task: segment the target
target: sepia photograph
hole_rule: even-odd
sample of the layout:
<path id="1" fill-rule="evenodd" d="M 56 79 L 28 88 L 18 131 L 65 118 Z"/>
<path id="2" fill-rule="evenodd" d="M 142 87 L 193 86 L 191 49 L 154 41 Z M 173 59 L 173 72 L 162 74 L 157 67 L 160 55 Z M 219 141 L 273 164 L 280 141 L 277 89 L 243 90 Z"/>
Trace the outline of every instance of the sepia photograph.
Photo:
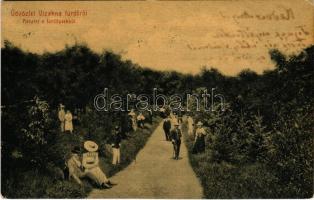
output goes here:
<path id="1" fill-rule="evenodd" d="M 314 0 L 104 0 L 92 1 L 1 1 L 1 197 L 10 199 L 221 199 L 313 199 L 314 186 Z"/>

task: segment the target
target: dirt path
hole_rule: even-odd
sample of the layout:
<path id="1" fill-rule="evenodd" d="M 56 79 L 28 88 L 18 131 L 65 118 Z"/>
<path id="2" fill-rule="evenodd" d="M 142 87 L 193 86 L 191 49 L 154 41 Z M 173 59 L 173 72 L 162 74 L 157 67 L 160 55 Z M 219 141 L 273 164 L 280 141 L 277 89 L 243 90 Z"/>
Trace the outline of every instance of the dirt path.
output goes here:
<path id="1" fill-rule="evenodd" d="M 154 132 L 143 149 L 138 153 L 136 161 L 130 164 L 127 168 L 109 179 L 119 184 L 110 189 L 104 190 L 93 189 L 88 198 L 203 198 L 203 193 L 202 188 L 193 170 L 190 165 L 188 158 L 187 149 L 184 143 L 181 146 L 180 160 L 172 160 L 172 143 L 165 141 L 164 133 L 162 127 L 162 122 Z"/>

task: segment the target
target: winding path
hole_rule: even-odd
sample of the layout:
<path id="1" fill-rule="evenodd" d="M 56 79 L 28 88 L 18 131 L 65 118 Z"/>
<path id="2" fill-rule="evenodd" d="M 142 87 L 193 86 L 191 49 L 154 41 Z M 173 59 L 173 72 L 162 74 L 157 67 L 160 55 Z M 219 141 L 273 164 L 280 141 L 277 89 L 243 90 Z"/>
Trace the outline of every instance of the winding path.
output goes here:
<path id="1" fill-rule="evenodd" d="M 91 192 L 88 198 L 191 198 L 198 199 L 203 197 L 203 193 L 202 188 L 189 162 L 188 157 L 187 149 L 184 143 L 181 146 L 181 150 L 180 155 L 181 159 L 177 160 L 172 160 L 172 143 L 165 141 L 164 133 L 162 128 L 162 124 L 161 122 L 149 139 L 144 147 L 138 154 L 136 160 L 123 170 L 110 178 L 114 182 L 119 184 L 110 189 L 103 190 L 95 189 Z"/>

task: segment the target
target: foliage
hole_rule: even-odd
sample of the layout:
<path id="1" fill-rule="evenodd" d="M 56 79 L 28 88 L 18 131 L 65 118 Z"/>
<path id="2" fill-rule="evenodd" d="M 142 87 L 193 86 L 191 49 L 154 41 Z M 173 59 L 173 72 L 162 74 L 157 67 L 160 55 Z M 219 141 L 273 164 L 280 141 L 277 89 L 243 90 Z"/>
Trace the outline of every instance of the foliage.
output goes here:
<path id="1" fill-rule="evenodd" d="M 56 197 L 69 197 L 74 198 L 87 196 L 88 188 L 79 188 L 71 183 L 63 180 L 64 163 L 74 145 L 79 147 L 86 138 L 94 140 L 100 145 L 101 164 L 104 170 L 111 175 L 120 170 L 133 160 L 139 150 L 145 143 L 156 123 L 137 132 L 122 145 L 123 165 L 113 170 L 110 165 L 111 155 L 107 144 L 114 126 L 123 124 L 127 112 L 96 112 L 93 108 L 93 98 L 107 87 L 113 93 L 124 95 L 128 93 L 139 94 L 151 94 L 155 86 L 159 92 L 166 95 L 191 93 L 200 95 L 205 88 L 210 93 L 211 88 L 224 96 L 224 110 L 217 101 L 212 105 L 215 111 L 209 112 L 195 112 L 195 99 L 189 102 L 195 121 L 202 120 L 208 134 L 206 141 L 206 153 L 202 155 L 191 155 L 191 162 L 205 189 L 206 198 L 263 198 L 307 198 L 313 195 L 313 112 L 314 102 L 313 88 L 314 82 L 314 46 L 308 47 L 296 55 L 285 55 L 277 50 L 270 50 L 270 57 L 276 67 L 259 75 L 249 70 L 244 70 L 234 77 L 225 76 L 216 69 L 204 67 L 198 75 L 186 75 L 176 72 L 161 72 L 141 67 L 128 60 L 122 60 L 120 55 L 107 51 L 99 54 L 94 52 L 85 45 L 79 44 L 65 48 L 58 52 L 39 55 L 23 51 L 6 40 L 2 49 L 2 106 L 1 110 L 2 124 L 2 194 L 7 197 Z M 81 110 L 81 114 L 75 121 L 75 129 L 72 135 L 60 134 L 56 108 L 61 101 L 70 111 Z M 192 140 L 188 141 L 188 146 L 191 150 Z M 20 190 L 15 193 L 16 185 Z M 199 104 L 203 106 L 203 99 Z"/>
<path id="2" fill-rule="evenodd" d="M 202 155 L 194 155 L 190 154 L 191 162 L 205 189 L 205 198 L 310 198 L 313 194 L 313 100 L 313 91 L 309 88 L 313 87 L 313 58 L 314 46 L 306 49 L 298 55 L 286 56 L 277 50 L 270 51 L 271 59 L 276 63 L 276 68 L 272 71 L 265 71 L 263 75 L 258 75 L 247 70 L 243 71 L 236 77 L 227 77 L 223 80 L 216 78 L 216 83 L 225 93 L 227 103 L 226 111 L 202 112 L 193 113 L 196 120 L 202 120 L 210 135 L 206 141 L 206 153 Z M 205 71 L 203 76 L 214 77 L 215 72 Z M 192 147 L 192 141 L 187 140 L 190 151 Z M 200 89 L 193 90 L 200 95 Z M 228 87 L 229 91 L 223 89 Z"/>

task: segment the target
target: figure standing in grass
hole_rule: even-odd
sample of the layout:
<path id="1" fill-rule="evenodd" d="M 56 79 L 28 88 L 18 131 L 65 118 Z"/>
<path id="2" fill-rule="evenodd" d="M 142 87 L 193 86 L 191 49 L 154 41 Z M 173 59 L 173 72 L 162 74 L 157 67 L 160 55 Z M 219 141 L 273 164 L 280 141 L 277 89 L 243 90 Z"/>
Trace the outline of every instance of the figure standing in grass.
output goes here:
<path id="1" fill-rule="evenodd" d="M 199 121 L 197 124 L 197 127 L 195 135 L 195 140 L 192 152 L 194 154 L 200 153 L 204 153 L 205 151 L 205 140 L 206 132 L 204 128 L 202 127 L 203 123 Z"/>
<path id="2" fill-rule="evenodd" d="M 145 118 L 143 114 L 142 113 L 141 111 L 137 117 L 137 123 L 138 127 L 143 128 L 144 126 L 144 122 Z"/>
<path id="3" fill-rule="evenodd" d="M 179 128 L 179 124 L 178 122 L 174 122 L 174 128 L 171 132 L 171 138 L 174 150 L 174 159 L 178 160 L 179 158 L 180 149 L 181 141 L 182 133 L 181 135 L 181 130 Z"/>
<path id="4" fill-rule="evenodd" d="M 61 103 L 59 107 L 58 118 L 60 122 L 60 128 L 61 132 L 64 132 L 65 130 L 65 116 L 64 105 L 62 104 Z"/>
<path id="5" fill-rule="evenodd" d="M 194 122 L 193 118 L 189 115 L 187 118 L 188 130 L 188 134 L 189 136 L 193 136 L 194 134 L 193 135 L 194 129 Z"/>
<path id="6" fill-rule="evenodd" d="M 71 133 L 73 132 L 73 125 L 72 120 L 73 118 L 71 113 L 68 109 L 65 115 L 65 129 L 66 133 L 67 131 Z"/>
<path id="7" fill-rule="evenodd" d="M 119 129 L 119 126 L 115 126 L 115 129 L 113 133 L 111 145 L 112 147 L 113 158 L 112 163 L 115 167 L 118 164 L 120 164 L 120 147 L 122 139 L 122 137 L 121 133 Z"/>
<path id="8" fill-rule="evenodd" d="M 136 116 L 136 112 L 135 114 L 134 109 L 130 109 L 132 110 L 127 114 L 131 117 L 132 123 L 132 127 L 133 131 L 136 131 L 137 129 Z"/>

